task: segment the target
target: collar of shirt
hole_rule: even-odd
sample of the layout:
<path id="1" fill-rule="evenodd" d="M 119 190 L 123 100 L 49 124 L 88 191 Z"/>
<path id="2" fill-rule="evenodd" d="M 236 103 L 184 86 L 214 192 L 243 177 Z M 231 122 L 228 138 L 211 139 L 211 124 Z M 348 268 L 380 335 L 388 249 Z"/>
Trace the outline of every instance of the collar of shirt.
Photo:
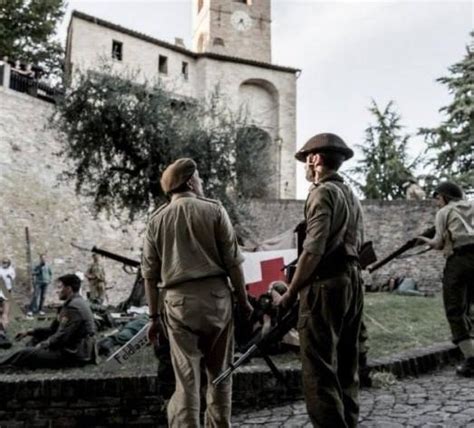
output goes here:
<path id="1" fill-rule="evenodd" d="M 311 192 L 322 184 L 329 181 L 335 181 L 344 182 L 344 181 L 343 177 L 336 172 L 332 172 L 322 178 L 317 182 L 313 183 L 309 190 L 309 192 Z"/>

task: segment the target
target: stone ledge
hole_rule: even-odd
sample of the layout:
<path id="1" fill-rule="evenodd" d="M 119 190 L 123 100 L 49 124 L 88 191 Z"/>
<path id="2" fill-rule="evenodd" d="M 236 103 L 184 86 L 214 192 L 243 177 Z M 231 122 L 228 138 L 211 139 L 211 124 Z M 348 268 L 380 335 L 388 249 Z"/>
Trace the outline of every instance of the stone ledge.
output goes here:
<path id="1" fill-rule="evenodd" d="M 299 366 L 285 367 L 280 370 L 286 382 L 286 387 L 277 383 L 269 369 L 260 365 L 252 367 L 245 367 L 238 371 L 234 377 L 234 384 L 233 401 L 237 407 L 261 406 L 286 401 L 292 401 L 302 398 L 301 388 L 302 384 L 301 370 Z M 462 356 L 460 350 L 449 342 L 443 342 L 426 347 L 407 351 L 388 357 L 369 360 L 368 366 L 369 372 L 388 372 L 394 374 L 398 379 L 411 376 L 416 376 L 433 371 L 447 365 L 460 360 Z"/>
<path id="2" fill-rule="evenodd" d="M 159 394 L 159 383 L 156 375 L 114 376 L 89 377 L 85 372 L 83 377 L 67 378 L 67 373 L 63 373 L 63 377 L 57 378 L 47 374 L 43 378 L 26 379 L 24 375 L 15 380 L 12 375 L 0 380 L 0 394 L 3 398 L 0 402 L 0 428 L 30 427 L 33 419 L 36 427 L 64 427 L 101 426 L 105 427 L 120 426 L 140 426 L 145 427 L 166 426 L 166 417 L 163 398 Z M 268 368 L 259 360 L 254 362 L 238 370 L 233 379 L 233 402 L 236 409 L 261 406 L 294 401 L 302 398 L 301 386 L 302 382 L 301 370 L 299 362 L 291 361 L 279 365 L 286 385 L 277 382 Z M 390 372 L 399 378 L 423 374 L 459 360 L 461 356 L 460 351 L 450 343 L 446 342 L 420 349 L 416 349 L 392 356 L 369 361 L 369 370 Z"/>

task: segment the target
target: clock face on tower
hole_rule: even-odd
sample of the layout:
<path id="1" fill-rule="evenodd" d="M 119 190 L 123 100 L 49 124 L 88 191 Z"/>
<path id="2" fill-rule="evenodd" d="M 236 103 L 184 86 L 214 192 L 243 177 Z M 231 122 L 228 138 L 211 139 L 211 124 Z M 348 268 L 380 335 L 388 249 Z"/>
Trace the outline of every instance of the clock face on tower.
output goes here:
<path id="1" fill-rule="evenodd" d="M 235 11 L 231 16 L 231 22 L 234 28 L 239 31 L 245 31 L 249 29 L 252 25 L 252 18 L 244 11 Z"/>

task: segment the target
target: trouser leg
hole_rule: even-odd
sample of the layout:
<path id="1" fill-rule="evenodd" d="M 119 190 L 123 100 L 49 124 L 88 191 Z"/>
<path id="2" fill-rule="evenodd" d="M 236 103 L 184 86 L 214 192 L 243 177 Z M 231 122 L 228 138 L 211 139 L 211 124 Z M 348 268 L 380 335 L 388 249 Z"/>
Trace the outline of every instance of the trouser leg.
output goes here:
<path id="1" fill-rule="evenodd" d="M 11 366 L 22 368 L 58 368 L 69 365 L 67 360 L 61 352 L 35 348 L 26 348 L 15 352 L 0 362 L 0 367 Z"/>
<path id="2" fill-rule="evenodd" d="M 46 296 L 46 292 L 47 290 L 48 284 L 40 284 L 40 291 L 39 302 L 38 311 L 41 311 L 43 308 L 44 301 Z"/>
<path id="3" fill-rule="evenodd" d="M 363 289 L 358 270 L 358 268 L 354 267 L 351 271 L 351 282 L 353 294 L 345 316 L 338 346 L 338 377 L 342 391 L 342 398 L 344 409 L 345 421 L 348 427 L 357 427 L 359 412 L 359 403 L 358 399 L 359 389 L 359 377 L 358 373 L 360 328 L 361 324 L 363 309 Z"/>
<path id="4" fill-rule="evenodd" d="M 40 290 L 39 284 L 35 282 L 34 286 L 33 287 L 33 293 L 29 308 L 29 310 L 33 313 L 39 312 L 38 311 L 38 306 L 39 302 Z"/>
<path id="5" fill-rule="evenodd" d="M 453 342 L 456 344 L 464 340 L 469 339 L 472 335 L 472 323 L 469 315 L 471 294 L 474 286 L 473 282 L 474 274 L 474 254 L 467 254 L 465 255 L 454 255 L 448 258 L 444 271 L 443 280 L 443 298 L 446 316 L 451 329 Z"/>
<path id="6" fill-rule="evenodd" d="M 175 390 L 168 404 L 167 412 L 168 416 L 168 423 L 171 428 L 190 428 L 199 427 L 200 393 L 200 363 L 202 355 L 198 347 L 198 337 L 190 331 L 184 328 L 179 328 L 175 325 L 172 327 L 168 325 L 168 332 L 170 344 L 171 357 L 176 383 Z"/>
<path id="7" fill-rule="evenodd" d="M 232 362 L 234 345 L 233 322 L 231 318 L 223 330 L 218 331 L 204 344 L 205 352 L 205 364 L 208 384 L 207 384 L 205 422 L 205 426 L 210 428 L 231 427 L 231 411 L 232 377 L 230 377 L 216 386 L 212 385 L 212 381 L 223 371 L 229 367 Z M 229 317 L 230 313 L 231 308 L 229 308 Z"/>
<path id="8" fill-rule="evenodd" d="M 220 373 L 220 369 L 227 366 L 232 357 L 233 345 L 232 305 L 231 292 L 222 278 L 208 278 L 201 280 L 182 284 L 176 289 L 166 291 L 165 300 L 165 317 L 170 344 L 172 362 L 176 381 L 176 388 L 168 407 L 168 422 L 170 426 L 180 427 L 190 427 L 199 426 L 200 395 L 201 375 L 201 363 L 203 359 L 209 383 Z M 205 416 L 207 426 L 230 427 L 231 391 L 231 382 L 229 381 L 218 387 L 208 386 L 207 395 L 208 405 Z"/>
<path id="9" fill-rule="evenodd" d="M 344 408 L 343 389 L 339 379 L 338 364 L 339 352 L 338 354 L 339 335 L 344 327 L 344 318 L 348 310 L 349 303 L 352 298 L 351 279 L 348 274 L 341 277 L 318 281 L 306 287 L 301 293 L 300 306 L 300 313 L 298 325 L 300 336 L 300 348 L 303 372 L 303 390 L 309 416 L 314 427 L 347 427 Z M 355 366 L 357 371 L 357 352 L 354 352 Z M 357 351 L 358 329 L 355 339 Z M 344 385 L 347 391 L 349 385 Z"/>

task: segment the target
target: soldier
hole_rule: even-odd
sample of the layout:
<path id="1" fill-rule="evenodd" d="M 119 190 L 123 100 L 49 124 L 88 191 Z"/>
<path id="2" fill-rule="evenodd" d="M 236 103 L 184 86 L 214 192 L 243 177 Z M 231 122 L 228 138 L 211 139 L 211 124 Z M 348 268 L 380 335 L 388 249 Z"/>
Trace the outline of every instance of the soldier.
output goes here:
<path id="1" fill-rule="evenodd" d="M 184 158 L 176 161 L 167 167 L 161 178 L 162 190 L 171 197 L 170 202 L 162 206 L 154 213 L 149 221 L 144 242 L 142 268 L 151 320 L 148 336 L 155 344 L 161 329 L 160 316 L 163 316 L 170 344 L 171 358 L 176 380 L 176 389 L 168 404 L 168 423 L 170 427 L 199 427 L 201 362 L 205 368 L 207 376 L 207 407 L 205 413 L 206 426 L 230 427 L 232 379 L 217 386 L 212 385 L 213 380 L 233 362 L 233 339 L 232 295 L 227 278 L 231 280 L 237 302 L 248 318 L 253 310 L 247 298 L 241 265 L 243 258 L 237 244 L 236 236 L 226 211 L 218 201 L 204 198 L 201 181 L 196 164 L 192 159 Z M 164 313 L 160 314 L 158 308 L 159 288 L 164 305 Z"/>
<path id="2" fill-rule="evenodd" d="M 457 184 L 446 181 L 439 184 L 434 193 L 439 210 L 437 213 L 435 222 L 436 232 L 434 238 L 430 239 L 422 236 L 418 238 L 433 248 L 443 250 L 446 260 L 443 277 L 443 298 L 446 315 L 451 329 L 453 343 L 458 345 L 465 358 L 462 364 L 457 367 L 456 371 L 460 376 L 470 377 L 474 376 L 474 333 L 469 315 L 471 298 L 474 292 L 473 286 L 474 270 L 474 201 L 463 200 L 463 191 Z"/>
<path id="3" fill-rule="evenodd" d="M 52 270 L 50 266 L 47 262 L 47 258 L 46 254 L 40 254 L 40 262 L 35 266 L 33 270 L 34 281 L 34 287 L 32 299 L 29 307 L 29 311 L 27 314 L 28 317 L 32 317 L 34 313 L 39 313 L 39 315 L 46 315 L 43 311 L 43 306 L 49 284 L 51 283 L 52 277 Z"/>
<path id="4" fill-rule="evenodd" d="M 406 199 L 409 200 L 420 200 L 425 199 L 426 195 L 424 191 L 414 179 L 410 179 L 401 186 L 405 189 L 406 195 Z"/>
<path id="5" fill-rule="evenodd" d="M 338 135 L 326 133 L 313 136 L 295 156 L 298 161 L 306 162 L 307 174 L 312 175 L 314 183 L 310 189 L 305 208 L 306 236 L 296 270 L 288 290 L 278 303 L 284 309 L 291 307 L 300 294 L 300 303 L 298 325 L 303 373 L 303 387 L 308 413 L 314 426 L 321 427 L 356 427 L 359 412 L 358 395 L 359 384 L 358 375 L 358 337 L 361 323 L 363 304 L 363 293 L 358 256 L 363 239 L 363 228 L 362 211 L 359 201 L 337 172 L 342 163 L 353 156 L 353 152 Z"/>
<path id="6" fill-rule="evenodd" d="M 75 274 L 67 274 L 57 279 L 59 300 L 65 301 L 56 319 L 48 328 L 38 328 L 18 333 L 15 339 L 19 340 L 28 336 L 32 336 L 32 346 L 15 352 L 0 362 L 0 367 L 52 368 L 58 368 L 81 365 L 95 361 L 94 349 L 95 345 L 94 337 L 95 333 L 95 328 L 93 315 L 87 303 L 79 294 L 81 282 Z"/>
<path id="7" fill-rule="evenodd" d="M 92 263 L 88 268 L 85 275 L 89 282 L 89 287 L 90 293 L 89 297 L 91 301 L 102 304 L 104 300 L 106 285 L 105 272 L 103 267 L 100 263 L 100 258 L 98 254 L 92 254 Z"/>

